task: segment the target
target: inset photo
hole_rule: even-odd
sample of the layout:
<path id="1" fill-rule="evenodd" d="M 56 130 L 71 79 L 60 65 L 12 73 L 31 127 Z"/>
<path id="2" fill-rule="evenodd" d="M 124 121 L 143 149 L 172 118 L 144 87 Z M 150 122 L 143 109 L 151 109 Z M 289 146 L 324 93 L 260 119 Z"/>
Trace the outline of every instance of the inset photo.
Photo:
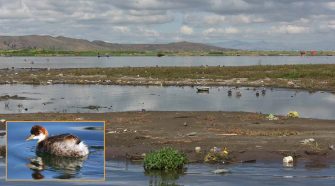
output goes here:
<path id="1" fill-rule="evenodd" d="M 34 181 L 38 180 L 49 181 L 105 181 L 105 125 L 104 121 L 7 121 L 7 164 L 6 177 L 7 181 Z"/>

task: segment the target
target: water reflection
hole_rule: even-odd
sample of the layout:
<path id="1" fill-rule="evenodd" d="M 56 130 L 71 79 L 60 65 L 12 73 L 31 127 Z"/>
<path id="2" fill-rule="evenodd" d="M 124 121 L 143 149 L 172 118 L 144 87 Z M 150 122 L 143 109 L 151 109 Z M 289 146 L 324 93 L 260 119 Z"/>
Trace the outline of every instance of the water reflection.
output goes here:
<path id="1" fill-rule="evenodd" d="M 152 186 L 161 185 L 178 185 L 177 182 L 180 178 L 181 177 L 185 175 L 186 169 L 185 170 L 171 171 L 165 172 L 167 171 L 147 171 L 143 174 L 148 177 L 148 185 Z"/>
<path id="2" fill-rule="evenodd" d="M 312 92 L 298 90 L 274 88 L 263 89 L 262 87 L 255 88 L 241 87 L 238 90 L 230 87 L 210 87 L 209 92 L 202 94 L 197 93 L 196 87 L 177 87 L 137 86 L 80 85 L 60 85 L 42 86 L 20 85 L 0 85 L 0 95 L 10 94 L 32 98 L 33 100 L 9 100 L 9 105 L 7 108 L 3 106 L 4 103 L 0 101 L 0 113 L 22 113 L 53 112 L 84 113 L 138 111 L 144 110 L 151 111 L 234 111 L 257 112 L 272 114 L 285 115 L 290 111 L 295 111 L 299 112 L 301 117 L 310 118 L 331 119 L 335 119 L 335 95 L 327 92 Z M 24 109 L 17 107 L 21 103 Z M 47 102 L 53 102 L 50 104 L 44 104 Z"/>
<path id="3" fill-rule="evenodd" d="M 37 156 L 29 159 L 29 164 L 28 162 L 27 166 L 32 172 L 32 178 L 35 179 L 42 179 L 44 178 L 43 171 L 46 170 L 51 170 L 58 173 L 54 178 L 59 179 L 68 179 L 75 178 L 82 168 L 87 157 L 78 158 L 74 158 L 62 157 L 52 155 L 44 154 L 38 154 Z"/>

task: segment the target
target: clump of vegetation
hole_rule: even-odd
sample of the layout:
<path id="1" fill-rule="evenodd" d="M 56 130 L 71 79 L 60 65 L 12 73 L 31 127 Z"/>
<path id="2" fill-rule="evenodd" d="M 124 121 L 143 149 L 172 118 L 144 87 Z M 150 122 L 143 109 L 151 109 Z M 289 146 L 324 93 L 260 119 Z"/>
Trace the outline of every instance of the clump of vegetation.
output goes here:
<path id="1" fill-rule="evenodd" d="M 145 156 L 144 161 L 144 168 L 146 171 L 153 170 L 163 170 L 167 171 L 174 170 L 182 169 L 187 162 L 187 160 L 186 156 L 182 153 L 172 148 L 168 147 L 150 153 Z"/>
<path id="2" fill-rule="evenodd" d="M 166 55 L 163 53 L 157 53 L 157 57 L 162 57 Z"/>

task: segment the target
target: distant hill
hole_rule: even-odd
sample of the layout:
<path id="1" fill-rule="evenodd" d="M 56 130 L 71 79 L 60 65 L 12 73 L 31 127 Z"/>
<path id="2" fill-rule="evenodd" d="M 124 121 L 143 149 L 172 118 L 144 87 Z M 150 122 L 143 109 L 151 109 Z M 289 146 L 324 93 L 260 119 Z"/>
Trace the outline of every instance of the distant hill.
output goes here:
<path id="1" fill-rule="evenodd" d="M 309 40 L 303 41 L 290 43 L 284 42 L 262 41 L 249 41 L 233 40 L 229 40 L 229 41 L 213 43 L 209 44 L 211 45 L 220 47 L 224 46 L 224 47 L 237 49 L 244 50 L 327 50 L 332 51 L 330 50 L 335 50 L 335 45 L 331 43 L 322 41 L 307 41 Z"/>
<path id="2" fill-rule="evenodd" d="M 110 43 L 102 41 L 90 41 L 82 39 L 77 39 L 60 36 L 58 37 L 54 37 L 46 35 L 29 35 L 25 36 L 0 36 L 0 50 L 7 50 L 30 49 L 60 50 L 63 51 L 85 51 L 100 50 L 123 51 L 170 51 L 174 52 L 187 51 L 217 51 L 232 50 L 225 48 L 199 43 L 183 42 L 179 42 L 164 44 L 126 44 Z"/>

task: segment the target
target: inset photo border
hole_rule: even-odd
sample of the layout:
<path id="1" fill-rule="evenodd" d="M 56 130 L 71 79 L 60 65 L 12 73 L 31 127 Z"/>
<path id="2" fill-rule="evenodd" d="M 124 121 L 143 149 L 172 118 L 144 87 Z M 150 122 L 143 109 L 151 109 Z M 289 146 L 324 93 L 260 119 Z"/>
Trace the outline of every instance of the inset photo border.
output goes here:
<path id="1" fill-rule="evenodd" d="M 106 174 L 105 169 L 105 121 L 6 121 L 6 128 L 6 181 L 77 181 L 81 182 L 94 181 L 105 181 Z"/>

